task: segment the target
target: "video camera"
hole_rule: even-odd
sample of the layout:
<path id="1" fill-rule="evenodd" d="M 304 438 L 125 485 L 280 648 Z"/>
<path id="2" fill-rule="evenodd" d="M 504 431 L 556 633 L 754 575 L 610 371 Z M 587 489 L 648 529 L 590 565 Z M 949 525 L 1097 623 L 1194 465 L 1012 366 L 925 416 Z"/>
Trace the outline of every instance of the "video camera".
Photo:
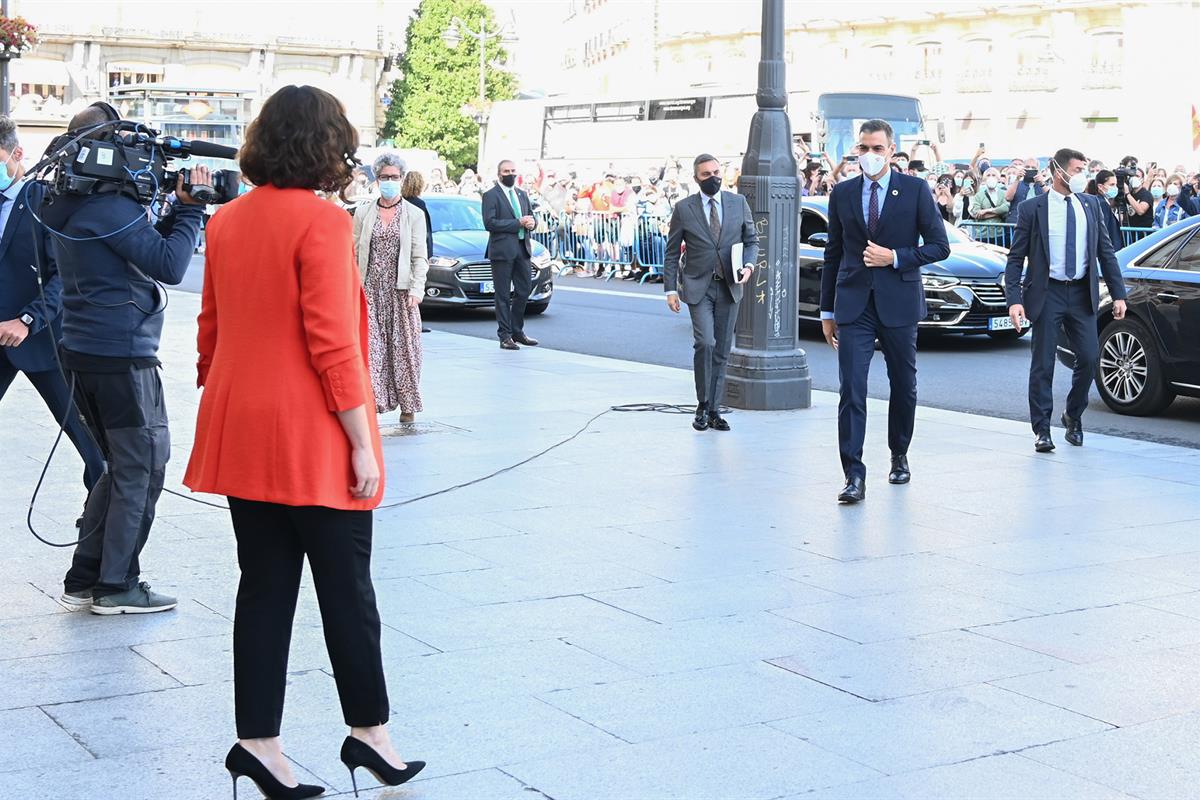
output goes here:
<path id="1" fill-rule="evenodd" d="M 237 149 L 200 140 L 184 140 L 165 136 L 143 124 L 125 120 L 113 120 L 83 132 L 68 132 L 53 140 L 32 172 L 51 171 L 48 182 L 53 195 L 88 195 L 110 188 L 125 192 L 145 205 L 174 190 L 179 175 L 183 175 L 184 187 L 196 200 L 205 204 L 221 204 L 237 198 L 240 188 L 240 173 L 236 170 L 216 170 L 212 172 L 213 186 L 191 186 L 189 169 L 169 170 L 171 160 L 195 156 L 233 159 L 237 154 Z"/>
<path id="2" fill-rule="evenodd" d="M 1137 159 L 1128 155 L 1114 171 L 1119 188 L 1124 192 L 1129 178 L 1136 176 L 1138 164 Z"/>

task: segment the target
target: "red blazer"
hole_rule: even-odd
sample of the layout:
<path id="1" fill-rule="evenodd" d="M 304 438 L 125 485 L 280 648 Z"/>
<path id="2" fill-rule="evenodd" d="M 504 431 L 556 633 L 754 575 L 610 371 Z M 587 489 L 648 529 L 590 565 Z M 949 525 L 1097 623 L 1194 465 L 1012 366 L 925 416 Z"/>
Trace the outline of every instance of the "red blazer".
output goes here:
<path id="1" fill-rule="evenodd" d="M 344 210 L 306 190 L 261 186 L 221 208 L 208 224 L 202 307 L 198 322 L 198 385 L 204 387 L 193 448 L 184 483 L 196 491 L 296 506 L 320 506 L 349 510 L 374 509 L 383 495 L 383 481 L 375 498 L 357 499 L 350 494 L 354 482 L 349 442 L 335 413 L 365 404 L 381 469 L 382 452 L 369 373 L 366 304 L 354 258 L 350 217 Z"/>

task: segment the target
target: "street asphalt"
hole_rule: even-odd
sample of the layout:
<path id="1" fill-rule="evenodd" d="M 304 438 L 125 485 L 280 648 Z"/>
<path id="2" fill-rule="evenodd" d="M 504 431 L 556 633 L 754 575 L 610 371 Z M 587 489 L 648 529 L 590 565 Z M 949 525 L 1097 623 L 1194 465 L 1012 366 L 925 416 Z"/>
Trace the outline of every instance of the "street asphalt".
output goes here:
<path id="1" fill-rule="evenodd" d="M 546 314 L 529 319 L 527 331 L 546 347 L 574 353 L 623 359 L 646 364 L 684 368 L 691 367 L 691 329 L 686 312 L 676 316 L 667 311 L 661 285 L 569 277 L 556 280 L 556 293 Z M 1028 419 L 1027 386 L 1029 339 L 1003 343 L 984 336 L 922 337 L 918 361 L 919 404 L 930 407 L 1021 421 Z M 1152 418 L 1125 417 L 1109 411 L 1093 388 L 1090 410 L 1084 420 L 1087 431 L 1200 449 L 1200 400 L 1180 398 L 1162 415 Z M 494 338 L 497 332 L 491 310 L 423 310 L 428 328 L 482 338 Z M 837 358 L 815 328 L 801 332 L 801 344 L 808 356 L 814 390 L 837 391 Z M 885 399 L 889 390 L 882 356 L 875 361 L 870 382 L 870 396 Z M 203 256 L 197 256 L 181 289 L 199 292 L 203 273 Z M 1070 373 L 1060 365 L 1056 378 L 1056 403 L 1064 401 Z M 672 398 L 675 403 L 689 398 Z"/>

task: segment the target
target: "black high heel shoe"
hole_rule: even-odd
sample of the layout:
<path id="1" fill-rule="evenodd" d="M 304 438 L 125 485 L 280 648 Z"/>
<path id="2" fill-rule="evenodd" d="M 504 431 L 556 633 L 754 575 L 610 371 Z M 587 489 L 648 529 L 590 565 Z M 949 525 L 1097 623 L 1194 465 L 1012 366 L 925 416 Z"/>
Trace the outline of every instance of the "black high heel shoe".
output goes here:
<path id="1" fill-rule="evenodd" d="M 239 744 L 235 744 L 226 756 L 225 765 L 233 780 L 233 799 L 237 800 L 237 779 L 244 776 L 252 780 L 263 794 L 270 800 L 302 800 L 319 796 L 325 792 L 325 788 L 320 786 L 300 784 L 294 787 L 284 786 L 259 759 Z"/>
<path id="2" fill-rule="evenodd" d="M 359 796 L 354 771 L 359 767 L 363 767 L 373 774 L 379 782 L 391 786 L 401 785 L 416 776 L 427 765 L 422 761 L 407 762 L 407 767 L 402 770 L 393 767 L 376 751 L 372 747 L 361 741 L 352 737 L 346 737 L 342 746 L 340 755 L 342 763 L 350 770 L 355 797 Z"/>

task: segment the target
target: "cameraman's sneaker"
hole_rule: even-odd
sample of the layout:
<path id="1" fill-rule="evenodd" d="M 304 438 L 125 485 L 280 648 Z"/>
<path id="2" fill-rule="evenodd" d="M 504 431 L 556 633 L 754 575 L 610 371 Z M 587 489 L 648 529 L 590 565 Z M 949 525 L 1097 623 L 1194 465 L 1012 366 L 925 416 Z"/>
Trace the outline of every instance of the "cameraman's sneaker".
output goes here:
<path id="1" fill-rule="evenodd" d="M 175 598 L 151 592 L 148 583 L 142 582 L 135 588 L 125 592 L 101 597 L 94 599 L 91 606 L 92 613 L 99 615 L 142 614 L 166 611 L 176 608 L 177 602 Z"/>
<path id="2" fill-rule="evenodd" d="M 83 590 L 70 592 L 64 591 L 58 601 L 70 611 L 79 611 L 90 607 L 93 602 L 93 596 L 91 588 Z"/>

